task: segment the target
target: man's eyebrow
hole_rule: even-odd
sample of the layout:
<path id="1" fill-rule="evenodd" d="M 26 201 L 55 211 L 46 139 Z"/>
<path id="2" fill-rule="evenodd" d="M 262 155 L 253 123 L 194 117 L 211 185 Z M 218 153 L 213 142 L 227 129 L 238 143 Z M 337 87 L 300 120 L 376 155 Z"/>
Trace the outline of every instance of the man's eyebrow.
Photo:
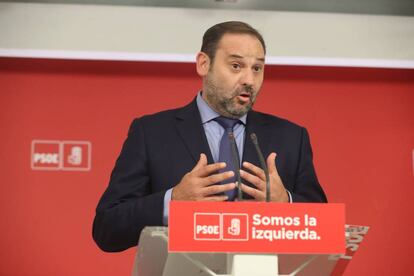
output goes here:
<path id="1" fill-rule="evenodd" d="M 244 57 L 236 54 L 230 54 L 229 57 L 232 58 L 242 59 Z"/>
<path id="2" fill-rule="evenodd" d="M 245 57 L 236 54 L 233 54 L 229 55 L 229 58 L 243 59 Z M 265 62 L 265 58 L 256 58 L 257 60 L 263 62 L 263 63 Z"/>

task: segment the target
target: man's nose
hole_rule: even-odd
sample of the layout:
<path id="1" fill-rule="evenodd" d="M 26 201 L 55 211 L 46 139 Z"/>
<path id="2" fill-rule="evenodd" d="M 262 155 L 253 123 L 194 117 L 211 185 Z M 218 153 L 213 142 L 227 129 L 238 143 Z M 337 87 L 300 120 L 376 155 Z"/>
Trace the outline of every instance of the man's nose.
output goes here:
<path id="1" fill-rule="evenodd" d="M 241 83 L 245 86 L 252 86 L 254 83 L 254 75 L 252 71 L 250 70 L 245 70 L 245 71 L 242 76 Z"/>

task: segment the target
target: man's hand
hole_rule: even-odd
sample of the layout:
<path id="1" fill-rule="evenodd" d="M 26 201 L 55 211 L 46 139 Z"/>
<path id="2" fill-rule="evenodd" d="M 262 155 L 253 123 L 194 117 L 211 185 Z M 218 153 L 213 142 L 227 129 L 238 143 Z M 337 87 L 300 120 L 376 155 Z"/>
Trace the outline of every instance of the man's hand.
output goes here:
<path id="1" fill-rule="evenodd" d="M 243 167 L 249 171 L 240 170 L 240 177 L 252 184 L 257 188 L 253 188 L 246 185 L 241 185 L 242 191 L 248 194 L 253 197 L 257 201 L 266 201 L 266 177 L 264 171 L 260 168 L 248 162 L 243 162 Z M 271 153 L 267 159 L 267 165 L 269 172 L 271 201 L 276 202 L 289 202 L 289 198 L 277 170 L 275 162 L 276 153 Z"/>
<path id="2" fill-rule="evenodd" d="M 234 183 L 222 184 L 216 184 L 218 183 L 232 177 L 234 174 L 233 170 L 221 173 L 215 173 L 227 166 L 224 162 L 207 165 L 207 158 L 205 154 L 201 154 L 198 162 L 194 168 L 183 177 L 179 184 L 174 187 L 172 191 L 172 200 L 181 200 L 204 201 L 225 201 L 228 197 L 225 195 L 219 195 L 236 187 Z"/>

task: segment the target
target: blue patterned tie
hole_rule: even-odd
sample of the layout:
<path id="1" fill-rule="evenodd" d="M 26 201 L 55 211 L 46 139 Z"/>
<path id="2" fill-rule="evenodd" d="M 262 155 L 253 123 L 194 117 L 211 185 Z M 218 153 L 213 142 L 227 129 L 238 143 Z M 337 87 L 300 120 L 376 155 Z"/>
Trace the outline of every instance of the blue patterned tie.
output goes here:
<path id="1" fill-rule="evenodd" d="M 234 171 L 234 176 L 221 182 L 221 184 L 231 183 L 236 181 L 236 170 L 237 168 L 234 159 L 231 147 L 231 143 L 230 141 L 229 134 L 233 133 L 233 128 L 240 120 L 227 118 L 222 116 L 214 119 L 217 122 L 224 128 L 224 132 L 220 142 L 219 155 L 219 162 L 225 162 L 228 166 L 219 172 L 230 171 Z M 233 201 L 236 196 L 236 190 L 238 189 L 233 189 L 233 190 L 226 192 L 229 201 Z M 236 151 L 238 155 L 237 145 L 236 146 Z M 239 158 L 237 155 L 237 161 Z"/>

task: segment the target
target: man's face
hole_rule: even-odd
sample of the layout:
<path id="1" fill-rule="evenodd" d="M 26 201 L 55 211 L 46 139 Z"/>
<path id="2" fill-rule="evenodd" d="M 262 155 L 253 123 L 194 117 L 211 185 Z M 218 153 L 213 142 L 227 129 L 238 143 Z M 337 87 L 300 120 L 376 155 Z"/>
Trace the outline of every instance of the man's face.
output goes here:
<path id="1" fill-rule="evenodd" d="M 262 85 L 264 73 L 264 50 L 260 42 L 256 37 L 246 34 L 225 34 L 221 39 L 218 45 L 213 64 L 209 64 L 207 73 L 204 75 L 203 84 L 203 97 L 213 109 L 221 115 L 232 118 L 238 118 L 244 115 L 251 109 L 260 90 Z"/>

